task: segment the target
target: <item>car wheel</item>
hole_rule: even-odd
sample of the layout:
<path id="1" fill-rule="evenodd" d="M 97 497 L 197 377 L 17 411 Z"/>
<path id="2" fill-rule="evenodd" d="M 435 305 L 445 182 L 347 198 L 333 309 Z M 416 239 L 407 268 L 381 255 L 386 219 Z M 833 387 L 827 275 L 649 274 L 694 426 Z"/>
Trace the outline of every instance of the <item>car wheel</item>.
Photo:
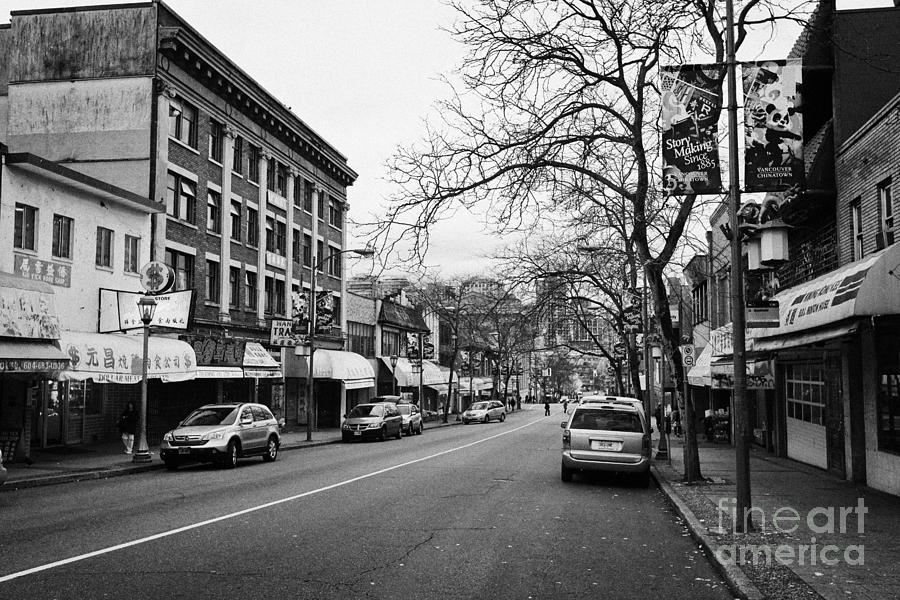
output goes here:
<path id="1" fill-rule="evenodd" d="M 400 440 L 401 438 L 402 440 L 402 433 L 403 433 L 402 429 L 402 425 L 398 427 L 396 435 L 396 439 Z"/>
<path id="2" fill-rule="evenodd" d="M 273 435 L 268 439 L 266 451 L 262 458 L 266 462 L 272 462 L 276 460 L 279 448 L 278 439 Z"/>
<path id="3" fill-rule="evenodd" d="M 239 444 L 233 440 L 228 443 L 225 456 L 223 459 L 223 467 L 231 469 L 237 466 L 239 451 Z"/>
<path id="4" fill-rule="evenodd" d="M 489 415 L 485 415 L 484 419 L 483 420 L 484 423 L 488 423 L 490 422 L 490 418 Z"/>
<path id="5" fill-rule="evenodd" d="M 572 469 L 567 468 L 565 465 L 561 465 L 561 480 L 564 482 L 571 482 L 573 478 L 573 473 Z"/>
<path id="6" fill-rule="evenodd" d="M 176 471 L 179 465 L 178 462 L 174 459 L 167 459 L 163 461 L 166 469 L 170 471 Z"/>
<path id="7" fill-rule="evenodd" d="M 423 425 L 420 421 L 416 434 L 420 436 L 423 432 Z"/>
<path id="8" fill-rule="evenodd" d="M 464 425 L 468 425 L 469 424 L 469 420 L 465 419 L 463 419 L 463 423 Z"/>
<path id="9" fill-rule="evenodd" d="M 505 420 L 505 413 L 501 413 L 499 420 L 500 422 L 504 422 Z"/>
<path id="10" fill-rule="evenodd" d="M 379 434 L 378 441 L 383 441 L 387 439 L 386 428 L 387 427 L 383 425 L 380 430 Z"/>

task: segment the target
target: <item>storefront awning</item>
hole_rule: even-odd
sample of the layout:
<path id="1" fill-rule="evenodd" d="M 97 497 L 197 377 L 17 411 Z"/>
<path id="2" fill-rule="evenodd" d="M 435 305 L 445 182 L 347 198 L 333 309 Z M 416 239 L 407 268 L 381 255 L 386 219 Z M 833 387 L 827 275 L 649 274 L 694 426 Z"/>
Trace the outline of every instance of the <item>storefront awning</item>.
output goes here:
<path id="1" fill-rule="evenodd" d="M 248 378 L 278 378 L 282 377 L 282 373 L 281 366 L 263 346 L 257 342 L 246 342 L 245 345 L 242 363 L 244 376 Z"/>
<path id="2" fill-rule="evenodd" d="M 393 372 L 394 376 L 397 380 L 398 387 L 418 387 L 420 380 L 420 375 L 415 369 L 410 359 L 403 357 L 399 357 L 395 368 L 392 368 L 390 357 L 380 356 L 379 358 L 389 372 Z M 421 374 L 421 384 L 427 386 L 434 384 L 446 383 L 448 377 L 444 374 L 439 366 L 428 360 L 423 360 L 423 370 Z"/>
<path id="3" fill-rule="evenodd" d="M 61 373 L 61 380 L 92 380 L 98 383 L 136 383 L 141 381 L 143 349 L 142 336 L 137 336 L 61 331 L 60 346 L 71 360 L 69 367 Z M 171 382 L 190 380 L 196 377 L 196 356 L 191 345 L 176 339 L 150 336 L 148 346 L 148 378 Z"/>
<path id="4" fill-rule="evenodd" d="M 64 353 L 50 341 L 43 341 L 4 339 L 0 341 L 0 373 L 40 373 L 53 374 L 69 367 L 69 356 Z"/>
<path id="5" fill-rule="evenodd" d="M 473 392 L 486 391 L 493 389 L 493 379 L 486 377 L 464 377 L 459 380 L 459 388 L 461 393 L 466 394 L 470 391 L 470 387 Z"/>
<path id="6" fill-rule="evenodd" d="M 330 379 L 342 381 L 346 389 L 356 389 L 374 387 L 375 383 L 375 373 L 369 361 L 364 357 L 353 352 L 323 349 L 317 349 L 314 354 L 313 363 L 313 374 L 315 379 Z M 295 354 L 288 353 L 284 376 L 295 378 L 306 378 L 308 371 L 308 356 L 299 356 Z"/>
<path id="7" fill-rule="evenodd" d="M 707 344 L 700 353 L 694 366 L 688 372 L 687 377 L 690 385 L 699 386 L 712 386 L 711 371 L 711 366 L 713 349 L 711 344 Z"/>
<path id="8" fill-rule="evenodd" d="M 822 341 L 851 333 L 846 326 L 846 321 L 861 317 L 900 314 L 900 303 L 896 302 L 900 294 L 900 279 L 891 273 L 900 263 L 900 243 L 860 260 L 846 265 L 813 280 L 787 289 L 777 294 L 773 299 L 779 303 L 779 327 L 757 329 L 752 332 L 754 350 L 778 349 Z"/>

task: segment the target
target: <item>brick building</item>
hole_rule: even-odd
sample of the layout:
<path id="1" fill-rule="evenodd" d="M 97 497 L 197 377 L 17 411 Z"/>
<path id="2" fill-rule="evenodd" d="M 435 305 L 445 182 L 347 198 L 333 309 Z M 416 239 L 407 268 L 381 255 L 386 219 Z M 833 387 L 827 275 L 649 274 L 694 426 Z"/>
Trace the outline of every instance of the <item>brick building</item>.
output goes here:
<path id="1" fill-rule="evenodd" d="M 330 330 L 317 336 L 327 348 L 342 349 L 343 246 L 346 235 L 347 189 L 357 177 L 345 157 L 161 1 L 145 3 L 12 12 L 10 25 L 0 27 L 0 123 L 0 137 L 16 152 L 31 152 L 149 199 L 165 209 L 153 217 L 148 259 L 166 261 L 176 272 L 176 288 L 195 290 L 191 328 L 186 332 L 160 332 L 156 335 L 178 335 L 194 347 L 200 361 L 197 380 L 180 384 L 162 404 L 151 399 L 151 442 L 192 406 L 202 402 L 257 398 L 291 420 L 304 420 L 303 384 L 283 379 L 283 368 L 296 359 L 293 351 L 268 347 L 270 319 L 291 316 L 293 295 L 309 288 L 310 265 L 319 264 L 318 289 L 328 291 L 334 318 Z M 341 399 L 325 394 L 316 397 L 331 412 L 339 411 Z"/>

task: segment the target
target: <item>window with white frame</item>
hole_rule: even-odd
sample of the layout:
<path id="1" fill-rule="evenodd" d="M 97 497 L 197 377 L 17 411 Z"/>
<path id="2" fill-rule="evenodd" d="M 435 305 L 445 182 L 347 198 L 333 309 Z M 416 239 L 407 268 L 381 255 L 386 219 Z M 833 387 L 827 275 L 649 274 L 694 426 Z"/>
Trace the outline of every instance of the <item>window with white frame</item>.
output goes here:
<path id="1" fill-rule="evenodd" d="M 342 208 L 340 202 L 333 198 L 331 198 L 329 208 L 329 224 L 340 229 L 342 225 Z"/>
<path id="2" fill-rule="evenodd" d="M 850 203 L 851 225 L 853 238 L 852 251 L 852 260 L 858 260 L 862 258 L 864 254 L 863 239 L 863 228 L 861 204 L 861 198 L 856 198 Z"/>
<path id="3" fill-rule="evenodd" d="M 72 218 L 54 213 L 53 223 L 52 256 L 59 258 L 72 259 L 72 239 L 74 222 Z"/>
<path id="4" fill-rule="evenodd" d="M 882 235 L 883 242 L 885 246 L 893 244 L 894 240 L 894 224 L 892 200 L 891 179 L 889 178 L 878 184 L 877 191 L 880 219 L 880 231 Z"/>
<path id="5" fill-rule="evenodd" d="M 241 202 L 232 199 L 231 204 L 231 238 L 236 241 L 240 242 L 242 238 L 241 232 L 242 222 L 242 207 Z"/>
<path id="6" fill-rule="evenodd" d="M 140 238 L 126 234 L 124 241 L 124 272 L 129 273 L 138 273 L 140 268 Z"/>
<path id="7" fill-rule="evenodd" d="M 817 425 L 824 425 L 826 396 L 827 392 L 824 380 L 823 364 L 814 364 L 800 363 L 785 365 L 785 395 L 787 407 L 787 417 Z"/>
<path id="8" fill-rule="evenodd" d="M 38 209 L 32 206 L 20 203 L 15 203 L 14 230 L 14 247 L 20 249 L 30 250 L 32 251 L 36 250 L 36 238 L 38 213 Z"/>
<path id="9" fill-rule="evenodd" d="M 175 290 L 184 290 L 193 289 L 194 256 L 178 251 L 170 249 L 166 249 L 165 254 L 165 263 L 172 268 L 175 274 Z"/>
<path id="10" fill-rule="evenodd" d="M 221 233 L 222 210 L 221 203 L 221 194 L 213 190 L 207 190 L 207 231 L 213 233 Z"/>
<path id="11" fill-rule="evenodd" d="M 197 108 L 193 106 L 181 98 L 177 98 L 170 101 L 169 112 L 169 135 L 178 140 L 195 149 L 197 148 Z"/>
<path id="12" fill-rule="evenodd" d="M 180 174 L 169 171 L 167 175 L 167 194 L 166 198 L 167 202 L 167 215 L 189 223 L 193 224 L 195 219 L 196 184 Z"/>
<path id="13" fill-rule="evenodd" d="M 342 255 L 339 248 L 329 247 L 329 256 L 327 272 L 329 275 L 340 278 L 342 269 L 341 262 Z"/>
<path id="14" fill-rule="evenodd" d="M 95 264 L 100 267 L 111 268 L 113 263 L 113 231 L 103 227 L 97 227 L 96 246 L 96 259 Z"/>

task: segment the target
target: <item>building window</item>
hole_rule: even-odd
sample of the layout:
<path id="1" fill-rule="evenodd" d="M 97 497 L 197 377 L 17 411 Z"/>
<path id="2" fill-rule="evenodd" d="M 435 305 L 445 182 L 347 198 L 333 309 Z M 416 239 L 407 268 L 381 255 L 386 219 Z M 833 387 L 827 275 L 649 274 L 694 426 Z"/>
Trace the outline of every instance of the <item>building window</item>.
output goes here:
<path id="1" fill-rule="evenodd" d="M 73 226 L 74 222 L 71 218 L 56 214 L 54 214 L 53 225 L 52 256 L 59 258 L 72 259 L 72 242 Z M 16 216 L 19 215 L 17 210 Z"/>
<path id="2" fill-rule="evenodd" d="M 195 210 L 196 184 L 180 175 L 169 171 L 167 177 L 167 215 L 192 224 L 195 222 Z"/>
<path id="3" fill-rule="evenodd" d="M 240 283 L 241 269 L 238 267 L 229 267 L 229 283 L 230 293 L 229 304 L 230 308 L 237 308 L 239 303 L 240 295 Z"/>
<path id="4" fill-rule="evenodd" d="M 283 256 L 286 255 L 286 224 L 276 220 L 275 227 L 275 252 Z"/>
<path id="5" fill-rule="evenodd" d="M 140 266 L 140 239 L 141 238 L 129 235 L 125 235 L 124 252 L 124 271 L 127 273 L 138 273 Z"/>
<path id="6" fill-rule="evenodd" d="M 329 209 L 329 221 L 330 225 L 338 228 L 342 228 L 342 209 L 340 203 L 335 200 L 336 199 L 331 199 Z"/>
<path id="7" fill-rule="evenodd" d="M 301 260 L 302 247 L 301 242 L 301 232 L 299 229 L 293 228 L 292 245 L 292 257 L 293 261 L 299 263 Z"/>
<path id="8" fill-rule="evenodd" d="M 247 207 L 247 245 L 256 247 L 258 244 L 258 227 L 259 223 L 258 218 L 258 211 L 255 209 Z"/>
<path id="9" fill-rule="evenodd" d="M 317 196 L 317 202 L 318 220 L 325 221 L 325 215 L 324 200 L 325 196 L 324 192 L 320 192 Z"/>
<path id="10" fill-rule="evenodd" d="M 207 231 L 213 233 L 221 234 L 221 216 L 222 212 L 221 208 L 221 194 L 212 190 L 208 190 L 207 195 Z"/>
<path id="11" fill-rule="evenodd" d="M 824 380 L 823 366 L 819 364 L 787 364 L 785 368 L 785 394 L 788 418 L 800 420 L 817 425 L 824 425 L 826 392 Z"/>
<path id="12" fill-rule="evenodd" d="M 257 274 L 253 272 L 248 271 L 245 273 L 247 298 L 246 305 L 248 309 L 255 310 L 257 309 L 257 295 L 258 291 L 257 286 Z"/>
<path id="13" fill-rule="evenodd" d="M 182 142 L 195 149 L 197 148 L 197 109 L 179 97 L 178 99 L 171 100 L 169 109 L 170 123 L 169 130 L 170 136 Z"/>
<path id="14" fill-rule="evenodd" d="M 241 202 L 232 200 L 231 205 L 231 238 L 239 242 L 241 241 L 241 228 L 242 224 L 241 219 L 241 208 L 242 210 Z"/>
<path id="15" fill-rule="evenodd" d="M 274 283 L 275 281 L 273 277 L 266 276 L 264 279 L 264 312 L 267 314 L 272 314 L 275 307 L 275 288 Z"/>
<path id="16" fill-rule="evenodd" d="M 303 198 L 304 193 L 303 189 L 302 181 L 298 177 L 294 177 L 294 184 L 292 192 L 293 194 L 293 203 L 296 208 L 302 208 Z"/>
<path id="17" fill-rule="evenodd" d="M 322 273 L 324 266 L 324 260 L 325 256 L 324 251 L 324 245 L 323 241 L 319 240 L 316 244 L 316 253 L 315 258 L 318 263 L 318 271 Z"/>
<path id="18" fill-rule="evenodd" d="M 243 176 L 243 138 L 235 135 L 233 147 L 233 156 L 232 171 Z"/>
<path id="19" fill-rule="evenodd" d="M 312 211 L 313 196 L 315 191 L 315 187 L 313 183 L 309 181 L 304 181 L 304 189 L 303 208 L 306 212 L 311 213 Z"/>
<path id="20" fill-rule="evenodd" d="M 375 356 L 374 348 L 375 330 L 375 325 L 373 325 L 349 321 L 347 323 L 348 347 L 349 351 L 356 353 L 365 357 L 370 358 Z"/>
<path id="21" fill-rule="evenodd" d="M 853 232 L 852 259 L 854 261 L 863 258 L 863 228 L 861 206 L 861 198 L 856 198 L 850 203 L 852 234 Z"/>
<path id="22" fill-rule="evenodd" d="M 208 260 L 206 262 L 207 269 L 206 286 L 206 297 L 209 302 L 216 303 L 220 303 L 220 277 L 219 262 Z"/>
<path id="23" fill-rule="evenodd" d="M 882 247 L 888 246 L 894 243 L 894 228 L 891 185 L 891 179 L 890 178 L 878 184 L 877 188 L 880 216 L 880 232 L 882 236 Z"/>
<path id="24" fill-rule="evenodd" d="M 311 236 L 304 234 L 303 237 L 303 265 L 307 266 L 307 267 L 311 265 L 312 255 L 312 243 Z"/>
<path id="25" fill-rule="evenodd" d="M 277 161 L 273 158 L 269 158 L 267 162 L 267 188 L 271 191 L 275 191 L 275 179 Z"/>
<path id="26" fill-rule="evenodd" d="M 276 172 L 276 182 L 275 191 L 281 196 L 285 198 L 287 197 L 287 187 L 288 171 L 285 165 L 277 163 Z"/>
<path id="27" fill-rule="evenodd" d="M 400 336 L 399 332 L 393 331 L 382 331 L 382 339 L 381 356 L 400 355 Z"/>
<path id="28" fill-rule="evenodd" d="M 272 217 L 266 217 L 265 234 L 266 232 L 265 243 L 266 251 L 271 252 L 275 252 L 275 219 Z"/>
<path id="29" fill-rule="evenodd" d="M 210 159 L 220 164 L 222 163 L 223 159 L 224 126 L 220 123 L 211 119 L 210 124 L 209 149 L 209 155 Z"/>
<path id="30" fill-rule="evenodd" d="M 175 290 L 184 290 L 193 289 L 193 284 L 194 258 L 192 255 L 169 249 L 166 249 L 165 254 L 166 264 L 172 268 L 175 274 Z"/>
<path id="31" fill-rule="evenodd" d="M 14 234 L 14 248 L 36 251 L 36 233 L 38 208 L 33 207 L 25 204 L 15 203 Z"/>
<path id="32" fill-rule="evenodd" d="M 259 174 L 260 148 L 253 145 L 248 145 L 248 167 L 247 176 L 249 181 L 257 183 L 259 182 Z"/>
<path id="33" fill-rule="evenodd" d="M 329 258 L 328 262 L 327 273 L 335 277 L 340 277 L 342 269 L 340 248 L 329 247 Z"/>
<path id="34" fill-rule="evenodd" d="M 113 259 L 112 257 L 113 251 L 113 231 L 102 227 L 97 227 L 96 259 L 95 264 L 100 267 L 111 268 Z"/>
<path id="35" fill-rule="evenodd" d="M 692 291 L 692 302 L 693 324 L 701 323 L 708 320 L 708 281 L 701 281 Z M 640 319 L 640 312 L 636 318 Z"/>
<path id="36" fill-rule="evenodd" d="M 285 315 L 285 281 L 276 279 L 274 283 L 274 296 L 275 294 L 274 303 L 275 313 L 279 315 Z"/>

